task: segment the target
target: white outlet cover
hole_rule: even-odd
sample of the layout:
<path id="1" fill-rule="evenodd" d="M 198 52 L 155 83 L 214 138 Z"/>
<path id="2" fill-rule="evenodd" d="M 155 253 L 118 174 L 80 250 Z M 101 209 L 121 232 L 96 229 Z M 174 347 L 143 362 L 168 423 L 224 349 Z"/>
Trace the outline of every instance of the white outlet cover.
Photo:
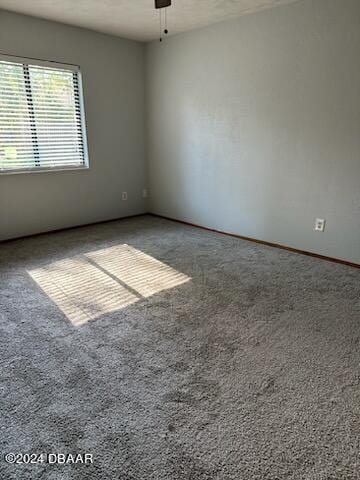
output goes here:
<path id="1" fill-rule="evenodd" d="M 323 232 L 325 229 L 325 223 L 326 223 L 325 219 L 323 219 L 317 218 L 315 221 L 315 231 L 318 231 Z"/>
<path id="2" fill-rule="evenodd" d="M 127 192 L 122 192 L 122 199 L 123 201 L 127 200 L 128 196 L 127 198 Z"/>

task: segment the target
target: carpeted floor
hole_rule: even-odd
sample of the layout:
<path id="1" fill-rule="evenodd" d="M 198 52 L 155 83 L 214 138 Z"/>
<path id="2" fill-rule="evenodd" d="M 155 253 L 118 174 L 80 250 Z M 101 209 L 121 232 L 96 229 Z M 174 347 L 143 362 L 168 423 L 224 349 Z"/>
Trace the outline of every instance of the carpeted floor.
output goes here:
<path id="1" fill-rule="evenodd" d="M 227 480 L 325 480 L 360 479 L 360 270 L 232 238 L 149 216 L 108 223 L 0 244 L 1 473 L 3 479 Z M 93 465 L 6 464 L 2 455 L 9 453 L 93 453 Z"/>

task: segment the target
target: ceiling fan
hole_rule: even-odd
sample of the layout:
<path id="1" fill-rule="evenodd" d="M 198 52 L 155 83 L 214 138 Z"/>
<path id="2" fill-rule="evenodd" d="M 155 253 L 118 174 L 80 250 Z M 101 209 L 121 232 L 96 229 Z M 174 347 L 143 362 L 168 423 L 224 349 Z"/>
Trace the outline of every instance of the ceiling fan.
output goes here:
<path id="1" fill-rule="evenodd" d="M 172 5 L 172 0 L 155 0 L 155 8 L 160 10 L 159 11 L 160 29 L 160 42 L 162 42 L 162 33 L 167 34 L 168 34 L 167 23 L 167 15 L 166 8 Z M 162 22 L 162 12 L 161 14 L 162 9 L 165 9 L 164 21 L 164 25 L 165 27 L 163 31 Z"/>

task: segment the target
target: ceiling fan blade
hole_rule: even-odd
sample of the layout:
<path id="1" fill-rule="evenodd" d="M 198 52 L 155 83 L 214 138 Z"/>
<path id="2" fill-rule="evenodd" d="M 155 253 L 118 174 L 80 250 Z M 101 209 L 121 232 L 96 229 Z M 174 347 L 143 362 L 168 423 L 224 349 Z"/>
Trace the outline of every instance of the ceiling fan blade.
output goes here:
<path id="1" fill-rule="evenodd" d="M 155 0 L 155 8 L 158 9 L 167 7 L 171 6 L 171 0 Z"/>

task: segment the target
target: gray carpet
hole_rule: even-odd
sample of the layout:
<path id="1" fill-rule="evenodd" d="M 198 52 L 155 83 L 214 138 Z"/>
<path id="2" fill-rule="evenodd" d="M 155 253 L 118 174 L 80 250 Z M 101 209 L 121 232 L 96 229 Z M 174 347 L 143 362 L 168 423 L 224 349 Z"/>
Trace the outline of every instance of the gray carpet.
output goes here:
<path id="1" fill-rule="evenodd" d="M 299 480 L 360 479 L 360 270 L 232 238 L 149 216 L 130 219 L 10 242 L 0 245 L 1 478 L 20 479 L 226 480 Z M 41 453 L 93 453 L 94 465 L 13 465 L 3 462 L 4 452 Z M 133 254 L 135 273 L 129 271 L 128 256 Z M 82 285 L 88 276 L 90 285 Z"/>

